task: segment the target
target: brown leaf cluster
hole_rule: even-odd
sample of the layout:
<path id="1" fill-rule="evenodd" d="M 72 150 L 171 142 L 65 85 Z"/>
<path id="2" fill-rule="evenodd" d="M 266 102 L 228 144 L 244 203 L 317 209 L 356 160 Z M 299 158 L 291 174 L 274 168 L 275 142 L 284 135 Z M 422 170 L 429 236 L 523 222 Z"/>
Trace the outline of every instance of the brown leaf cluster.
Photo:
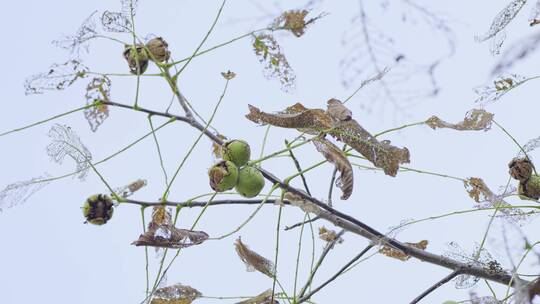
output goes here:
<path id="1" fill-rule="evenodd" d="M 190 304 L 196 299 L 203 295 L 199 291 L 192 287 L 180 284 L 176 284 L 174 285 L 157 289 L 151 302 L 151 304 Z"/>
<path id="2" fill-rule="evenodd" d="M 379 251 L 380 253 L 393 258 L 403 261 L 407 261 L 411 257 L 399 250 L 392 248 L 388 246 L 383 246 Z M 423 240 L 417 243 L 405 243 L 405 244 L 419 249 L 424 250 L 426 249 L 429 242 L 427 240 Z"/>
<path id="3" fill-rule="evenodd" d="M 271 34 L 259 34 L 261 35 L 254 36 L 253 49 L 259 61 L 263 66 L 263 70 L 265 77 L 278 79 L 280 81 L 282 90 L 287 91 L 292 91 L 295 87 L 296 75 L 282 51 L 280 46 L 276 39 Z"/>
<path id="4" fill-rule="evenodd" d="M 313 18 L 306 20 L 306 18 L 310 11 L 304 10 L 290 10 L 284 12 L 278 17 L 277 17 L 269 27 L 273 30 L 286 30 L 291 32 L 297 37 L 301 37 L 305 32 L 306 27 L 314 22 L 324 15 L 319 15 Z"/>
<path id="5" fill-rule="evenodd" d="M 245 117 L 258 124 L 269 124 L 275 126 L 286 128 L 295 128 L 311 134 L 326 133 L 330 135 L 336 139 L 345 143 L 361 154 L 377 167 L 382 168 L 386 175 L 396 176 L 400 164 L 410 162 L 410 155 L 407 148 L 399 148 L 390 144 L 390 141 L 379 141 L 352 118 L 352 113 L 338 99 L 332 99 L 328 101 L 328 108 L 326 111 L 321 109 L 309 109 L 298 103 L 277 114 L 266 113 L 253 106 L 249 105 L 250 113 Z"/>
<path id="6" fill-rule="evenodd" d="M 468 130 L 481 130 L 488 131 L 491 127 L 493 120 L 494 114 L 488 112 L 482 109 L 473 109 L 467 113 L 463 121 L 456 123 L 450 123 L 443 120 L 436 116 L 433 116 L 424 122 L 434 130 L 438 128 L 448 128 L 461 131 Z"/>
<path id="7" fill-rule="evenodd" d="M 343 239 L 333 230 L 327 229 L 326 227 L 322 226 L 323 227 L 319 227 L 319 238 L 327 242 L 334 242 L 334 241 L 339 244 L 343 243 Z"/>
<path id="8" fill-rule="evenodd" d="M 238 238 L 235 243 L 235 248 L 239 257 L 246 265 L 248 271 L 252 271 L 256 270 L 272 278 L 274 277 L 274 265 L 271 261 L 267 259 L 255 252 L 251 250 L 242 242 L 240 238 Z"/>

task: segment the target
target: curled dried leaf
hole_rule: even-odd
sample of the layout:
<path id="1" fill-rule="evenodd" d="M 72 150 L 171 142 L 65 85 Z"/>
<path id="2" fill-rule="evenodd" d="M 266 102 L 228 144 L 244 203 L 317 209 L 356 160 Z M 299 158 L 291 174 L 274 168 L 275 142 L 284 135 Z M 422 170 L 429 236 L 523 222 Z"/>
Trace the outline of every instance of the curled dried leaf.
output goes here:
<path id="1" fill-rule="evenodd" d="M 282 51 L 278 43 L 272 35 L 266 34 L 261 34 L 254 37 L 253 46 L 254 51 L 260 63 L 263 64 L 264 72 L 265 77 L 278 79 L 280 81 L 282 90 L 288 92 L 292 91 L 294 89 L 296 76 L 293 70 Z"/>
<path id="2" fill-rule="evenodd" d="M 171 286 L 160 288 L 155 291 L 151 304 L 189 304 L 198 298 L 202 296 L 201 292 L 194 288 L 186 285 L 176 284 Z"/>
<path id="3" fill-rule="evenodd" d="M 286 192 L 284 195 L 284 200 L 288 201 L 291 205 L 301 208 L 304 212 L 316 214 L 319 214 L 321 211 L 320 207 L 319 207 L 311 202 L 304 199 L 299 195 L 290 192 Z M 277 202 L 280 203 L 282 202 Z"/>
<path id="4" fill-rule="evenodd" d="M 339 100 L 335 99 L 331 99 L 327 101 L 327 114 L 335 121 L 348 121 L 352 119 L 352 112 L 346 107 Z"/>
<path id="5" fill-rule="evenodd" d="M 238 238 L 235 243 L 235 247 L 238 255 L 242 261 L 246 264 L 248 271 L 254 271 L 256 270 L 272 278 L 274 277 L 275 270 L 274 269 L 274 264 L 269 260 L 263 257 L 255 252 L 251 250 L 242 242 L 240 238 Z"/>
<path id="6" fill-rule="evenodd" d="M 464 120 L 460 122 L 455 124 L 447 122 L 441 119 L 436 116 L 433 116 L 426 121 L 425 123 L 434 130 L 438 128 L 448 128 L 461 131 L 468 130 L 479 130 L 488 131 L 491 127 L 493 119 L 494 114 L 488 112 L 482 109 L 474 109 L 467 112 Z"/>
<path id="7" fill-rule="evenodd" d="M 272 303 L 272 291 L 273 290 L 269 289 L 252 298 L 239 302 L 235 303 L 238 304 L 278 304 L 280 303 L 276 300 L 275 299 Z"/>
<path id="8" fill-rule="evenodd" d="M 318 151 L 330 162 L 334 164 L 336 169 L 339 171 L 340 175 L 337 181 L 338 187 L 342 190 L 342 194 L 341 199 L 344 200 L 348 199 L 351 195 L 353 191 L 354 182 L 353 173 L 352 167 L 348 159 L 342 150 L 335 145 L 329 141 L 323 138 L 318 138 L 312 141 Z"/>
<path id="9" fill-rule="evenodd" d="M 273 114 L 264 112 L 252 105 L 248 105 L 250 113 L 246 115 L 246 118 L 256 123 L 264 125 L 267 124 L 284 128 L 293 128 L 307 131 L 311 133 L 317 133 L 330 130 L 333 126 L 331 118 L 327 115 L 325 111 L 321 109 L 307 109 L 302 104 L 298 103 L 292 106 L 279 113 Z"/>
<path id="10" fill-rule="evenodd" d="M 50 67 L 48 72 L 33 75 L 26 79 L 24 85 L 26 95 L 37 94 L 41 94 L 47 91 L 63 90 L 70 86 L 79 79 L 86 77 L 86 73 L 88 72 L 88 68 L 76 60 L 70 60 L 61 64 L 54 64 Z"/>
<path id="11" fill-rule="evenodd" d="M 401 251 L 388 246 L 383 246 L 379 251 L 380 253 L 393 258 L 403 261 L 407 261 L 410 257 L 410 256 Z M 405 244 L 419 249 L 424 250 L 426 249 L 429 242 L 427 240 L 423 240 L 417 243 L 405 243 Z"/>
<path id="12" fill-rule="evenodd" d="M 132 195 L 139 190 L 147 185 L 147 180 L 143 179 L 139 179 L 127 185 L 114 189 L 115 193 L 120 196 L 124 198 L 126 198 Z"/>
<path id="13" fill-rule="evenodd" d="M 0 213 L 5 209 L 10 208 L 22 204 L 28 200 L 31 196 L 49 184 L 51 180 L 49 179 L 50 175 L 46 174 L 44 176 L 36 177 L 26 181 L 21 181 L 10 184 L 3 189 L 0 193 Z"/>
<path id="14" fill-rule="evenodd" d="M 61 164 L 67 155 L 76 162 L 76 170 L 79 179 L 84 180 L 90 167 L 90 163 L 92 159 L 92 155 L 73 130 L 69 126 L 65 125 L 55 124 L 49 131 L 48 135 L 52 141 L 46 148 L 47 153 L 54 162 Z"/>
<path id="15" fill-rule="evenodd" d="M 327 229 L 326 227 L 322 226 L 323 227 L 319 227 L 319 238 L 327 242 L 335 242 L 339 244 L 343 243 L 343 239 L 340 237 L 338 233 L 337 233 L 333 230 Z"/>
<path id="16" fill-rule="evenodd" d="M 471 177 L 464 182 L 465 189 L 473 200 L 479 204 L 476 207 L 480 209 L 489 208 L 500 208 L 500 212 L 504 214 L 506 219 L 518 223 L 527 220 L 531 214 L 525 213 L 521 209 L 515 208 L 504 200 L 504 197 L 508 194 L 505 193 L 498 195 L 488 188 L 484 181 L 480 178 Z"/>
<path id="17" fill-rule="evenodd" d="M 164 224 L 160 225 L 152 225 L 145 233 L 140 235 L 139 239 L 131 243 L 136 246 L 148 246 L 155 247 L 179 249 L 201 244 L 209 238 L 208 234 L 202 231 L 196 231 L 176 228 L 171 224 Z"/>

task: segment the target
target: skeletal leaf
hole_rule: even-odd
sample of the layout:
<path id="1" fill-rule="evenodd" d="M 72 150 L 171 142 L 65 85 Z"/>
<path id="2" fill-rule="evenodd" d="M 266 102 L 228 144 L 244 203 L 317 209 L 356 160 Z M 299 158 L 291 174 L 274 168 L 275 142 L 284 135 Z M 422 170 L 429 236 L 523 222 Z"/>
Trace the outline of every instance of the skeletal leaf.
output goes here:
<path id="1" fill-rule="evenodd" d="M 286 30 L 291 32 L 297 37 L 301 37 L 304 33 L 307 26 L 313 23 L 317 20 L 324 16 L 322 14 L 310 19 L 306 20 L 306 18 L 309 12 L 308 10 L 291 10 L 283 12 L 279 17 L 277 17 L 269 27 L 273 30 Z"/>
<path id="2" fill-rule="evenodd" d="M 124 198 L 126 198 L 132 195 L 139 190 L 147 185 L 147 180 L 143 179 L 139 179 L 127 185 L 114 189 L 115 193 L 120 196 Z"/>
<path id="3" fill-rule="evenodd" d="M 478 267 L 482 267 L 494 273 L 501 272 L 503 271 L 500 265 L 483 246 L 481 249 L 480 246 L 476 245 L 471 254 L 467 253 L 460 245 L 455 242 L 450 242 L 448 245 L 449 249 L 444 254 L 444 256 Z M 468 274 L 463 274 L 458 276 L 454 279 L 456 288 L 463 289 L 472 287 L 478 282 L 479 278 Z"/>
<path id="4" fill-rule="evenodd" d="M 86 92 L 85 96 L 87 104 L 96 104 L 84 110 L 84 115 L 89 124 L 92 131 L 95 132 L 100 125 L 108 118 L 109 114 L 109 109 L 107 105 L 98 102 L 110 101 L 110 91 L 111 83 L 109 78 L 105 76 L 93 78 L 92 80 L 87 86 Z"/>
<path id="5" fill-rule="evenodd" d="M 331 129 L 333 125 L 331 118 L 321 109 L 307 109 L 302 104 L 298 103 L 289 107 L 280 113 L 272 114 L 264 112 L 252 105 L 248 105 L 250 113 L 246 115 L 246 118 L 256 123 L 264 125 L 268 124 L 279 127 L 288 128 L 294 128 L 313 133 L 317 133 Z"/>
<path id="6" fill-rule="evenodd" d="M 254 271 L 256 270 L 272 278 L 274 277 L 274 264 L 269 260 L 251 250 L 242 242 L 240 238 L 238 238 L 235 243 L 235 248 L 237 253 L 241 260 L 245 263 L 248 271 Z"/>
<path id="7" fill-rule="evenodd" d="M 288 62 L 279 45 L 273 36 L 266 34 L 261 34 L 255 37 L 252 45 L 255 53 L 259 61 L 263 66 L 265 77 L 278 79 L 281 84 L 281 89 L 286 92 L 294 91 L 296 75 Z"/>
<path id="8" fill-rule="evenodd" d="M 196 231 L 176 228 L 171 224 L 164 224 L 160 225 L 151 226 L 145 233 L 140 235 L 139 239 L 131 243 L 136 246 L 148 246 L 155 247 L 179 249 L 201 244 L 209 238 L 208 234 L 202 231 Z"/>
<path id="9" fill-rule="evenodd" d="M 342 190 L 342 194 L 341 199 L 344 200 L 348 199 L 351 195 L 353 191 L 354 182 L 353 173 L 352 167 L 348 159 L 345 155 L 343 151 L 331 142 L 323 138 L 316 138 L 313 142 L 317 150 L 330 162 L 334 164 L 336 169 L 339 171 L 340 175 L 335 184 Z"/>
<path id="10" fill-rule="evenodd" d="M 202 296 L 202 293 L 195 289 L 189 286 L 180 284 L 176 284 L 171 286 L 160 288 L 155 291 L 151 304 L 191 304 L 193 301 Z"/>
<path id="11" fill-rule="evenodd" d="M 464 182 L 465 188 L 471 198 L 479 204 L 476 207 L 480 209 L 491 208 L 501 208 L 499 209 L 504 215 L 504 217 L 510 221 L 517 223 L 524 222 L 529 219 L 530 214 L 527 213 L 518 208 L 513 208 L 513 206 L 505 201 L 504 198 L 509 193 L 503 193 L 498 195 L 488 188 L 484 181 L 480 178 L 471 177 Z"/>
<path id="12" fill-rule="evenodd" d="M 323 227 L 319 227 L 319 238 L 327 242 L 334 242 L 334 241 L 339 244 L 343 243 L 343 239 L 333 230 L 327 229 L 326 227 L 322 226 Z"/>
<path id="13" fill-rule="evenodd" d="M 479 42 L 481 42 L 494 37 L 503 31 L 506 26 L 513 20 L 528 0 L 513 0 L 500 12 L 497 15 L 494 19 L 488 31 L 483 35 L 474 38 Z M 500 41 L 499 44 L 503 44 Z"/>
<path id="14" fill-rule="evenodd" d="M 470 302 L 472 304 L 501 304 L 502 302 L 491 296 L 484 296 L 480 297 L 474 292 L 470 292 L 470 300 L 467 302 Z M 517 302 L 513 301 L 513 303 L 520 303 L 522 302 Z M 524 304 L 526 303 L 521 303 Z"/>
<path id="15" fill-rule="evenodd" d="M 86 19 L 85 19 L 75 34 L 71 35 L 67 35 L 60 39 L 52 42 L 56 46 L 70 51 L 73 56 L 78 57 L 80 54 L 81 48 L 88 53 L 88 42 L 93 39 L 99 36 L 99 32 L 97 30 L 96 21 L 96 17 L 97 11 L 95 11 Z"/>
<path id="16" fill-rule="evenodd" d="M 528 153 L 534 150 L 540 146 L 540 136 L 537 137 L 530 140 L 524 145 L 523 146 L 523 150 Z M 521 154 L 524 152 L 520 151 L 520 155 Z"/>
<path id="17" fill-rule="evenodd" d="M 76 60 L 70 60 L 61 64 L 54 64 L 50 67 L 48 72 L 33 75 L 26 79 L 24 85 L 26 95 L 37 94 L 41 94 L 47 91 L 63 90 L 72 85 L 78 79 L 86 77 L 86 73 L 88 72 L 88 68 Z"/>
<path id="18" fill-rule="evenodd" d="M 239 302 L 235 303 L 238 304 L 279 304 L 279 302 L 278 301 L 274 299 L 273 303 L 272 300 L 272 291 L 273 290 L 269 289 L 252 298 Z"/>
<path id="19" fill-rule="evenodd" d="M 52 141 L 46 148 L 47 153 L 54 162 L 61 164 L 67 155 L 68 156 L 75 161 L 77 176 L 79 179 L 84 180 L 90 167 L 90 163 L 92 160 L 92 155 L 73 130 L 69 126 L 65 125 L 55 124 L 50 130 L 48 134 Z"/>
<path id="20" fill-rule="evenodd" d="M 534 26 L 540 24 L 540 0 L 537 0 L 534 5 L 532 10 L 531 11 L 529 19 L 529 22 L 530 26 Z"/>
<path id="21" fill-rule="evenodd" d="M 540 44 L 540 33 L 536 33 L 516 42 L 507 48 L 500 58 L 498 62 L 492 71 L 492 75 L 498 75 L 510 69 L 518 62 L 527 58 L 534 54 L 538 48 Z"/>
<path id="22" fill-rule="evenodd" d="M 40 177 L 36 177 L 26 181 L 22 181 L 10 184 L 3 189 L 0 193 L 0 213 L 5 209 L 11 208 L 24 203 L 34 194 L 43 188 L 51 182 L 47 179 L 51 176 L 47 174 Z"/>
<path id="23" fill-rule="evenodd" d="M 503 96 L 508 92 L 521 84 L 525 81 L 527 81 L 527 78 L 516 74 L 511 74 L 496 78 L 491 85 L 481 86 L 474 89 L 475 92 L 478 96 L 475 102 L 483 105 L 495 102 Z"/>
<path id="24" fill-rule="evenodd" d="M 124 13 L 120 12 L 115 12 L 105 11 L 101 17 L 101 24 L 104 30 L 110 32 L 125 33 L 131 31 L 132 25 L 130 20 L 130 16 Z"/>
<path id="25" fill-rule="evenodd" d="M 410 257 L 410 256 L 401 251 L 388 246 L 383 246 L 379 251 L 380 253 L 393 258 L 403 261 L 407 261 Z M 424 250 L 427 248 L 428 242 L 427 240 L 423 240 L 417 243 L 405 243 L 405 244 L 419 249 Z"/>
<path id="26" fill-rule="evenodd" d="M 438 128 L 448 128 L 462 131 L 465 130 L 481 130 L 488 131 L 491 127 L 494 114 L 488 112 L 482 109 L 473 109 L 466 113 L 464 120 L 460 122 L 455 124 L 447 122 L 441 119 L 436 116 L 433 116 L 426 121 L 425 123 L 434 130 Z"/>

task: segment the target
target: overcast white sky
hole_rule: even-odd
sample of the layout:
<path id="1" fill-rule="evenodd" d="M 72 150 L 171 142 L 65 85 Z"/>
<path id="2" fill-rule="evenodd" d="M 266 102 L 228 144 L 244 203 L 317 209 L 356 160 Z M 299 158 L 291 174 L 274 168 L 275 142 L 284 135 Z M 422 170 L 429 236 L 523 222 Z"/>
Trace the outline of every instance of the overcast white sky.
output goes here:
<path id="1" fill-rule="evenodd" d="M 0 213 L 0 291 L 2 303 L 138 303 L 145 297 L 144 249 L 130 245 L 141 233 L 140 209 L 132 205 L 118 207 L 111 222 L 101 227 L 83 224 L 80 206 L 89 195 L 107 192 L 98 177 L 91 172 L 83 183 L 73 177 L 53 182 L 23 204 Z M 232 81 L 213 125 L 226 136 L 249 140 L 256 155 L 260 152 L 265 127 L 258 127 L 244 118 L 248 102 L 271 112 L 300 101 L 309 107 L 324 107 L 328 98 L 345 99 L 363 79 L 355 79 L 351 87 L 343 87 L 340 61 L 352 52 L 361 52 L 361 47 L 348 47 L 341 44 L 345 31 L 349 40 L 360 32 L 353 18 L 360 11 L 357 1 L 325 1 L 313 8 L 313 13 L 330 13 L 308 29 L 301 39 L 283 33 L 276 36 L 298 78 L 294 93 L 281 92 L 278 81 L 265 79 L 247 38 L 193 60 L 179 80 L 181 90 L 203 116 L 208 118 L 225 84 L 220 72 L 230 69 L 239 75 Z M 452 1 L 429 1 L 429 8 L 447 21 L 455 35 L 455 54 L 441 63 L 435 74 L 441 92 L 433 98 L 408 100 L 409 96 L 429 90 L 429 83 L 408 74 L 396 85 L 395 103 L 374 96 L 373 86 L 358 94 L 348 104 L 356 119 L 372 133 L 425 119 L 434 114 L 450 121 L 458 121 L 476 104 L 473 88 L 490 81 L 490 70 L 498 60 L 489 53 L 489 43 L 477 44 L 473 37 L 486 31 L 495 15 L 509 2 L 504 0 Z M 3 41 L 0 56 L 3 70 L 0 133 L 83 105 L 86 79 L 63 91 L 25 97 L 23 83 L 27 76 L 47 70 L 50 64 L 65 61 L 70 55 L 49 42 L 74 31 L 92 11 L 119 10 L 119 1 L 22 0 L 5 3 L 0 15 Z M 475 207 L 459 181 L 402 171 L 395 179 L 376 172 L 355 169 L 355 191 L 348 201 L 339 201 L 339 190 L 335 194 L 335 207 L 383 231 L 405 219 L 417 219 Z M 237 235 L 259 253 L 271 259 L 274 255 L 277 208 L 266 205 L 252 222 L 234 236 L 220 241 L 210 241 L 183 251 L 168 275 L 168 284 L 181 283 L 195 287 L 207 296 L 252 296 L 272 286 L 270 280 L 262 274 L 246 272 L 232 245 Z M 481 176 L 494 191 L 508 182 L 507 162 L 518 153 L 515 144 L 497 128 L 484 132 L 435 131 L 420 125 L 387 136 L 397 146 L 407 146 L 411 153 L 410 167 L 460 177 Z M 407 303 L 450 271 L 414 259 L 404 262 L 377 255 L 348 272 L 314 297 L 316 303 Z M 210 26 L 221 1 L 141 1 L 135 24 L 141 37 L 153 33 L 166 39 L 175 58 L 184 58 L 193 52 Z M 406 62 L 428 63 L 447 51 L 443 33 L 426 30 L 424 18 L 396 1 L 372 1 L 364 6 L 375 29 L 393 36 L 395 51 L 406 53 Z M 71 172 L 74 167 L 68 159 L 61 166 L 50 161 L 45 151 L 52 122 L 0 138 L 0 187 L 47 173 L 56 176 Z M 97 160 L 110 155 L 149 131 L 146 115 L 112 108 L 109 119 L 93 134 L 80 112 L 55 121 L 72 127 Z M 491 211 L 485 211 L 415 224 L 399 234 L 399 240 L 416 242 L 427 238 L 431 252 L 443 253 L 451 240 L 470 250 L 482 239 Z M 153 141 L 149 139 L 97 168 L 113 186 L 121 186 L 141 177 L 150 183 L 133 197 L 153 201 L 162 194 L 164 181 Z M 521 143 L 540 135 L 537 126 L 539 109 L 537 83 L 531 81 L 486 108 Z M 239 36 L 271 20 L 260 17 L 301 6 L 307 1 L 278 1 L 278 5 L 252 1 L 228 0 L 218 25 L 204 46 L 211 46 Z M 206 170 L 213 163 L 209 142 L 205 137 L 195 150 L 172 189 L 170 199 L 178 202 L 209 191 Z M 198 134 L 179 122 L 163 129 L 158 134 L 168 174 L 172 173 Z M 92 71 L 127 73 L 120 44 L 98 40 L 82 58 Z M 210 207 L 198 227 L 215 237 L 232 230 L 252 212 L 252 207 Z M 315 279 L 315 286 L 324 281 L 368 243 L 357 235 L 345 234 L 345 242 L 332 250 Z M 292 292 L 299 230 L 281 233 L 278 275 L 288 292 Z M 171 97 L 163 80 L 147 77 L 142 80 L 140 105 L 163 111 Z M 496 220 L 487 240 L 487 248 L 505 268 L 511 267 L 502 237 L 503 220 Z M 112 77 L 112 99 L 131 104 L 135 90 L 135 77 Z M 329 164 L 306 175 L 315 196 L 325 199 L 332 168 Z M 427 297 L 425 304 L 468 299 L 468 290 L 457 290 L 451 282 Z M 537 30 L 527 25 L 529 6 L 508 28 L 509 43 Z M 282 178 L 296 172 L 289 159 L 276 159 L 262 165 Z M 297 133 L 272 128 L 266 152 L 283 149 L 283 140 Z M 311 236 L 304 234 L 299 285 L 303 285 L 309 267 Z M 528 76 L 538 75 L 538 56 L 516 66 L 512 72 Z M 312 147 L 307 145 L 296 152 L 305 168 L 321 159 Z M 287 226 L 304 218 L 298 210 L 285 207 L 282 223 Z M 178 226 L 188 228 L 200 210 L 182 211 Z M 522 273 L 538 273 L 538 261 L 531 257 L 519 268 Z M 538 219 L 522 227 L 532 241 L 538 240 Z M 479 295 L 489 295 L 485 284 L 480 281 L 474 289 Z M 154 250 L 150 250 L 152 274 L 158 262 Z M 315 245 L 317 258 L 325 243 L 317 239 Z M 493 285 L 498 295 L 503 298 L 505 287 Z M 215 303 L 219 300 L 201 298 L 195 303 Z M 527 204 L 512 197 L 512 204 Z M 156 117 L 155 125 L 165 121 Z M 381 5 L 391 10 L 384 14 Z M 515 241 L 510 247 L 523 245 Z"/>

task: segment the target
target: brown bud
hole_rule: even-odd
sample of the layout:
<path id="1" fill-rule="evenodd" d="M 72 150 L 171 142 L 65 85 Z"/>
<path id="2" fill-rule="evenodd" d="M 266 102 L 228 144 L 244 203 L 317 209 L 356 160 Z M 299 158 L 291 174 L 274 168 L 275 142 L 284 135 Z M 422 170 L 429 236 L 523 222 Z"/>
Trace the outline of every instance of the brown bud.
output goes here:
<path id="1" fill-rule="evenodd" d="M 131 73 L 136 74 L 143 74 L 146 70 L 148 66 L 148 56 L 145 50 L 143 45 L 138 44 L 134 47 L 131 45 L 126 45 L 124 50 L 123 55 L 127 62 Z"/>
<path id="2" fill-rule="evenodd" d="M 522 182 L 526 182 L 531 176 L 534 166 L 528 158 L 515 158 L 508 164 L 509 168 L 509 173 L 511 177 Z"/>
<path id="3" fill-rule="evenodd" d="M 162 62 L 167 61 L 170 57 L 170 52 L 168 49 L 168 44 L 164 39 L 160 37 L 156 37 L 148 41 L 146 45 L 150 53 L 150 59 L 157 62 Z"/>

